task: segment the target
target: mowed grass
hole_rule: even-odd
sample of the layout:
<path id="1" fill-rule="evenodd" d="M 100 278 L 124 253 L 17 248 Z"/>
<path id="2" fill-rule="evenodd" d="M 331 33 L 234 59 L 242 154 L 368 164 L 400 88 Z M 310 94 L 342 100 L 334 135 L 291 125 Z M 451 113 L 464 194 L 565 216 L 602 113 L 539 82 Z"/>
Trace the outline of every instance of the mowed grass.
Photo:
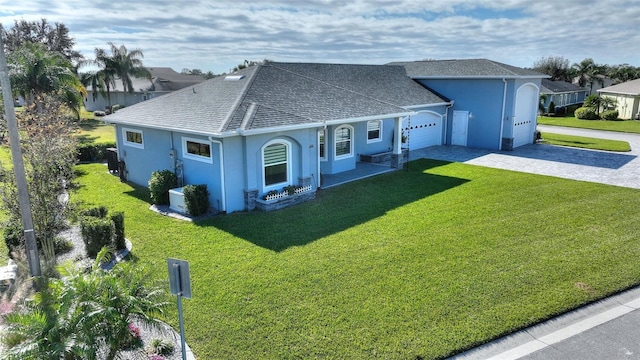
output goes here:
<path id="1" fill-rule="evenodd" d="M 194 298 L 183 300 L 187 340 L 199 359 L 281 359 L 296 358 L 395 359 L 440 359 L 610 294 L 640 283 L 640 270 L 638 266 L 640 229 L 640 194 L 638 190 L 439 161 L 419 160 L 412 162 L 409 170 L 386 174 L 318 192 L 316 200 L 272 213 L 251 212 L 221 215 L 196 223 L 184 222 L 150 212 L 148 190 L 122 183 L 101 164 L 78 165 L 79 188 L 72 198 L 83 206 L 100 205 L 125 212 L 126 235 L 133 243 L 133 257 L 152 268 L 159 279 L 167 279 L 166 257 L 189 260 Z M 171 308 L 166 319 L 177 328 L 176 310 Z"/>
<path id="2" fill-rule="evenodd" d="M 550 133 L 542 133 L 542 141 L 548 144 L 574 147 L 599 150 L 622 152 L 627 152 L 631 150 L 629 143 L 625 141 L 603 139 L 568 135 Z"/>
<path id="3" fill-rule="evenodd" d="M 640 121 L 634 120 L 615 121 L 597 120 L 581 120 L 572 116 L 562 117 L 549 117 L 539 116 L 537 120 L 538 124 L 545 125 L 563 126 L 570 127 L 589 129 L 635 133 L 640 133 Z"/>
<path id="4" fill-rule="evenodd" d="M 85 143 L 89 142 L 102 143 L 115 143 L 115 133 L 114 126 L 104 124 L 101 120 L 87 119 L 83 119 L 78 122 L 78 128 L 76 135 L 79 141 Z"/>

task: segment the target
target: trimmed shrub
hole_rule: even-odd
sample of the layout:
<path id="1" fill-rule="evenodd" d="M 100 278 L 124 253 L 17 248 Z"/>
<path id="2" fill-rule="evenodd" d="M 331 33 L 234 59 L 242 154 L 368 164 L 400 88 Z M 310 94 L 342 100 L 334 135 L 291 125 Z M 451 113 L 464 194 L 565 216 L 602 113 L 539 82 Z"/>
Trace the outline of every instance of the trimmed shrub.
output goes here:
<path id="1" fill-rule="evenodd" d="M 193 216 L 198 216 L 207 213 L 209 209 L 209 193 L 205 184 L 200 184 L 198 185 L 187 185 L 183 187 L 183 191 L 185 202 L 186 207 L 189 214 Z"/>
<path id="2" fill-rule="evenodd" d="M 614 121 L 618 119 L 619 114 L 617 110 L 607 110 L 602 113 L 601 116 L 604 120 L 609 120 Z"/>
<path id="3" fill-rule="evenodd" d="M 551 101 L 548 106 L 548 113 L 553 114 L 555 114 L 555 105 L 553 101 Z"/>
<path id="4" fill-rule="evenodd" d="M 169 190 L 177 187 L 177 178 L 176 174 L 169 170 L 154 171 L 152 174 L 148 184 L 150 192 L 150 196 L 153 203 L 159 205 L 164 205 L 169 204 Z"/>
<path id="5" fill-rule="evenodd" d="M 576 104 L 572 105 L 569 105 L 567 108 L 567 115 L 573 116 L 576 110 L 582 106 L 581 104 Z"/>
<path id="6" fill-rule="evenodd" d="M 6 246 L 8 250 L 8 256 L 13 259 L 13 255 L 12 253 L 20 248 L 20 246 L 24 245 L 24 233 L 21 225 L 13 224 L 8 224 L 4 229 L 4 238 Z"/>
<path id="7" fill-rule="evenodd" d="M 78 153 L 77 156 L 78 161 L 84 162 L 88 162 L 102 160 L 106 160 L 106 149 L 116 147 L 116 143 L 82 143 L 77 146 Z"/>
<path id="8" fill-rule="evenodd" d="M 125 249 L 126 247 L 125 235 L 124 218 L 124 213 L 120 211 L 116 212 L 110 213 L 110 218 L 114 225 L 114 243 L 116 250 Z"/>
<path id="9" fill-rule="evenodd" d="M 114 226 L 112 220 L 110 219 L 88 216 L 84 216 L 80 218 L 80 225 L 82 238 L 86 248 L 86 253 L 88 257 L 95 258 L 98 253 L 102 248 L 111 246 L 113 242 L 114 232 Z"/>
<path id="10" fill-rule="evenodd" d="M 581 108 L 576 109 L 574 114 L 577 119 L 592 120 L 596 120 L 599 118 L 597 114 L 593 108 L 587 107 L 581 107 Z"/>
<path id="11" fill-rule="evenodd" d="M 82 212 L 82 215 L 87 216 L 102 218 L 104 218 L 107 216 L 108 210 L 105 206 L 97 206 L 99 207 L 95 207 L 87 209 Z"/>

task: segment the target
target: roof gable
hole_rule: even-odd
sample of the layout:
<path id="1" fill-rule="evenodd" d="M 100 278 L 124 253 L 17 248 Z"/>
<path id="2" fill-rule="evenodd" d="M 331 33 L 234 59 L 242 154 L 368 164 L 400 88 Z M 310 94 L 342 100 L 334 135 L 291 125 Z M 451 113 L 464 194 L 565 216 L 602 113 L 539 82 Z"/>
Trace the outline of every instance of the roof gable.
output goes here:
<path id="1" fill-rule="evenodd" d="M 608 93 L 616 93 L 629 95 L 633 95 L 635 96 L 640 95 L 640 79 L 636 79 L 630 81 L 600 89 L 596 90 L 599 92 Z"/>
<path id="2" fill-rule="evenodd" d="M 521 68 L 501 63 L 486 59 L 462 59 L 460 60 L 436 60 L 405 62 L 398 62 L 390 63 L 390 65 L 403 65 L 406 69 L 408 75 L 412 78 L 545 78 L 549 75 L 542 74 L 533 70 Z"/>

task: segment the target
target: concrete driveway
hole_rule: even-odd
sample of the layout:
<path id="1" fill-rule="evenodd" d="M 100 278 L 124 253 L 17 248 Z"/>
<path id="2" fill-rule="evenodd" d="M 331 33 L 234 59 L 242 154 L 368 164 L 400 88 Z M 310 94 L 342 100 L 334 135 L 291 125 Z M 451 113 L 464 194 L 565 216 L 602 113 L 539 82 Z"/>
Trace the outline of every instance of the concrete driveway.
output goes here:
<path id="1" fill-rule="evenodd" d="M 455 146 L 439 146 L 410 151 L 410 159 L 422 158 L 421 157 L 483 166 L 565 178 L 633 188 L 640 188 L 640 135 L 603 131 L 538 125 L 538 129 L 543 132 L 628 141 L 632 151 L 623 153 L 582 149 L 541 144 L 533 144 L 520 147 L 512 151 L 493 151 Z"/>

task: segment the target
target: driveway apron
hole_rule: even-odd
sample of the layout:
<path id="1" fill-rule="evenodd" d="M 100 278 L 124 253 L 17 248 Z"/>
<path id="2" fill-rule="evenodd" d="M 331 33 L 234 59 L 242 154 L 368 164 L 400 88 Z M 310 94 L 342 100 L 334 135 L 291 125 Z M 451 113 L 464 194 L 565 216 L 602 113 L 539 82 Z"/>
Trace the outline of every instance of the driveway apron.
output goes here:
<path id="1" fill-rule="evenodd" d="M 410 159 L 426 158 L 463 163 L 570 179 L 600 183 L 633 188 L 640 188 L 640 135 L 614 132 L 538 125 L 538 129 L 543 132 L 626 141 L 631 145 L 631 151 L 623 153 L 583 149 L 542 144 L 533 144 L 519 147 L 511 151 L 495 151 L 454 146 L 438 146 L 410 151 Z"/>

